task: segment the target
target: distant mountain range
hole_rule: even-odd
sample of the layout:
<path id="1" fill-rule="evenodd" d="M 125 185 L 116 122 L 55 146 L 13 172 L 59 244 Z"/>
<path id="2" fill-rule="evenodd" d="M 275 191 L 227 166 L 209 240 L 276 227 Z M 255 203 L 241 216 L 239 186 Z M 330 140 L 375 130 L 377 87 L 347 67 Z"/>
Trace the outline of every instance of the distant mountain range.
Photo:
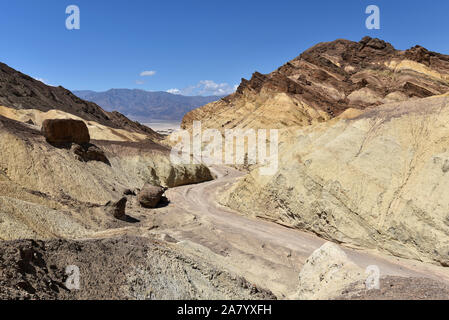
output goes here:
<path id="1" fill-rule="evenodd" d="M 156 120 L 161 120 L 180 121 L 187 112 L 204 105 L 222 98 L 221 96 L 187 96 L 171 94 L 166 92 L 152 92 L 135 89 L 113 89 L 103 92 L 98 92 L 86 90 L 78 91 L 73 91 L 75 95 L 85 100 L 94 102 L 106 110 L 111 111 L 118 111 L 130 118 L 142 122 L 150 122 Z"/>

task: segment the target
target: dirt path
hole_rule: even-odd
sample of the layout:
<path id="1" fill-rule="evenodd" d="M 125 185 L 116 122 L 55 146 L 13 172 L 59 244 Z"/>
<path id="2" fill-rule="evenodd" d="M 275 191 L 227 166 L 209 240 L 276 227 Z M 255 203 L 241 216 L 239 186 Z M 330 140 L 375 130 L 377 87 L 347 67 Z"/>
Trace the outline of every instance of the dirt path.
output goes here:
<path id="1" fill-rule="evenodd" d="M 255 284 L 268 288 L 280 297 L 288 297 L 296 291 L 299 271 L 304 262 L 311 253 L 323 244 L 325 240 L 313 235 L 259 219 L 243 216 L 219 205 L 215 200 L 217 193 L 223 188 L 228 186 L 242 176 L 242 172 L 226 167 L 214 167 L 210 169 L 219 177 L 213 181 L 196 185 L 192 185 L 175 188 L 168 191 L 168 198 L 172 201 L 167 212 L 167 216 L 179 215 L 179 217 L 187 214 L 192 216 L 191 223 L 187 223 L 172 230 L 164 230 L 181 241 L 180 245 L 184 245 L 187 251 L 191 250 L 195 254 L 208 257 L 220 266 L 242 275 Z M 364 268 L 370 265 L 378 265 L 382 276 L 425 277 L 449 282 L 449 271 L 445 268 L 413 261 L 393 257 L 373 252 L 365 252 L 348 248 L 344 248 L 349 257 L 359 265 Z"/>

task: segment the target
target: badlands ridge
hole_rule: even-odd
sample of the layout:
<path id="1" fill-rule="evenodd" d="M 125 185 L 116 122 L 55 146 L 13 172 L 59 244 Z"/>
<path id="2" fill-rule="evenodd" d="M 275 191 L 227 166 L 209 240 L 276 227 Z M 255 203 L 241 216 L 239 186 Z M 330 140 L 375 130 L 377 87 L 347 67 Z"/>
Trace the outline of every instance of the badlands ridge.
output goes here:
<path id="1" fill-rule="evenodd" d="M 449 227 L 447 211 L 449 207 L 447 176 L 449 163 L 447 138 L 449 134 L 448 120 L 449 56 L 431 52 L 419 46 L 403 51 L 395 50 L 392 45 L 381 40 L 367 37 L 358 42 L 343 40 L 318 44 L 270 74 L 266 75 L 255 73 L 250 81 L 244 79 L 235 94 L 188 113 L 183 120 L 183 128 L 190 128 L 192 121 L 201 120 L 203 127 L 218 128 L 280 128 L 281 140 L 279 154 L 280 168 L 274 176 L 260 176 L 256 167 L 221 197 L 220 202 L 242 213 L 267 219 L 295 228 L 312 232 L 326 239 L 351 246 L 382 250 L 394 255 L 449 266 Z"/>
<path id="2" fill-rule="evenodd" d="M 193 121 L 201 121 L 203 128 L 226 129 L 279 129 L 279 168 L 273 176 L 260 176 L 257 164 L 236 167 L 173 164 L 170 160 L 170 149 L 163 136 L 117 112 L 108 112 L 93 103 L 82 100 L 64 88 L 48 86 L 0 63 L 0 288 L 0 299 L 319 299 L 449 298 L 449 197 L 449 139 L 449 57 L 418 46 L 402 51 L 381 40 L 367 37 L 358 42 L 340 40 L 318 44 L 270 74 L 255 73 L 249 81 L 244 79 L 234 94 L 187 113 L 181 127 L 191 131 Z M 69 141 L 64 145 L 52 145 L 41 127 L 56 119 L 70 119 L 88 129 L 89 139 L 81 142 Z M 71 291 L 64 286 L 67 265 L 78 265 L 81 272 L 81 291 Z M 381 289 L 365 291 L 366 267 L 377 265 L 381 273 Z M 167 197 L 153 208 L 142 207 L 142 197 L 155 187 Z"/>

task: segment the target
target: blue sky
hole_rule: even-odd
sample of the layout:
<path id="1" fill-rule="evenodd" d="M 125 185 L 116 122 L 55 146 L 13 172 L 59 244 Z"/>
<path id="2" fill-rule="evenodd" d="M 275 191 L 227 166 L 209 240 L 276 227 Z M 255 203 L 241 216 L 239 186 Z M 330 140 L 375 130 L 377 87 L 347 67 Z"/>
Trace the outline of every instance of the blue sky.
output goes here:
<path id="1" fill-rule="evenodd" d="M 70 0 L 0 0 L 0 39 L 0 61 L 36 78 L 42 79 L 52 85 L 61 85 L 71 90 L 89 89 L 99 91 L 115 88 L 137 88 L 153 91 L 176 89 L 185 94 L 213 94 L 221 91 L 232 91 L 242 77 L 249 78 L 255 70 L 264 73 L 270 72 L 318 42 L 345 38 L 357 41 L 366 35 L 378 37 L 390 42 L 398 49 L 404 49 L 419 44 L 431 50 L 449 54 L 449 0 L 420 1 L 416 0 L 379 1 L 375 0 L 316 1 L 286 0 L 265 1 L 242 0 L 238 1 L 198 0 L 162 1 L 140 0 Z M 381 30 L 367 30 L 365 26 L 365 8 L 371 4 L 379 5 L 381 12 Z M 79 6 L 81 13 L 81 29 L 68 31 L 65 26 L 66 7 L 72 4 Z M 140 76 L 143 71 L 156 71 L 145 76 Z"/>

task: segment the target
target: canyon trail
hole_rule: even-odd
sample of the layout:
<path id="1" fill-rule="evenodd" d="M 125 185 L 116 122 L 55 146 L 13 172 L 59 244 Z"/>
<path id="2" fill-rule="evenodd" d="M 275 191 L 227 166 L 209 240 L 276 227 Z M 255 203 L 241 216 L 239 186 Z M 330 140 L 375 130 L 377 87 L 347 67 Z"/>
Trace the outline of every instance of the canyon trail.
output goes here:
<path id="1" fill-rule="evenodd" d="M 286 298 L 292 295 L 298 288 L 298 274 L 305 261 L 312 253 L 326 242 L 317 236 L 282 226 L 276 223 L 240 215 L 225 207 L 219 205 L 215 198 L 217 193 L 231 184 L 241 177 L 243 173 L 229 167 L 215 166 L 210 169 L 216 174 L 217 179 L 212 181 L 193 185 L 183 186 L 171 189 L 167 193 L 171 203 L 167 209 L 166 219 L 176 219 L 179 215 L 192 214 L 192 220 L 171 230 L 163 230 L 179 241 L 178 245 L 183 246 L 186 250 L 211 260 L 214 264 L 244 277 L 254 284 L 271 290 L 280 298 Z M 382 276 L 419 277 L 429 278 L 449 283 L 449 271 L 445 268 L 377 253 L 343 247 L 349 258 L 364 269 L 370 265 L 378 265 Z"/>

